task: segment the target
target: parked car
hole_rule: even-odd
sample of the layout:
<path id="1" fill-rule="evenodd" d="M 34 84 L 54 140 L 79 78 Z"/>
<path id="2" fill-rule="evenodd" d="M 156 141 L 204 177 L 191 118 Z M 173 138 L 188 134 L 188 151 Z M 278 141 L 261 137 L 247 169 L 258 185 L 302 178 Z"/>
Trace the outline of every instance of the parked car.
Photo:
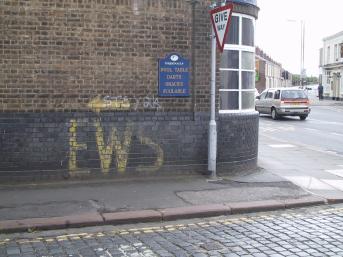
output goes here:
<path id="1" fill-rule="evenodd" d="M 270 114 L 274 120 L 278 119 L 281 116 L 299 116 L 301 120 L 305 120 L 308 116 L 311 110 L 309 105 L 309 100 L 308 96 L 305 91 L 301 89 L 289 88 L 272 88 L 264 91 L 258 96 L 256 98 L 255 105 L 255 109 L 260 113 L 266 114 Z"/>

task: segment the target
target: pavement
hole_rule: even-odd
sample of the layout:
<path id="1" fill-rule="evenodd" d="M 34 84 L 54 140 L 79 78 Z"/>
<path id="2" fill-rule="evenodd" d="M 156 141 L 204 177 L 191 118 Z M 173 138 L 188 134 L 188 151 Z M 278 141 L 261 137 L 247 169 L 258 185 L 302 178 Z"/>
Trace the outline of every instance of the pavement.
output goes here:
<path id="1" fill-rule="evenodd" d="M 66 181 L 51 183 L 4 185 L 0 185 L 0 233 L 6 233 L 70 228 L 100 225 L 112 225 L 149 222 L 162 222 L 180 219 L 197 218 L 284 209 L 314 205 L 343 202 L 343 198 L 315 196 L 283 178 L 264 169 L 260 168 L 234 175 L 222 177 L 217 180 L 212 180 L 202 175 L 191 175 L 175 177 L 151 177 L 139 180 L 129 179 L 78 181 Z"/>
<path id="2" fill-rule="evenodd" d="M 310 103 L 313 106 L 343 106 L 343 101 L 340 101 L 332 100 L 327 97 L 326 99 L 320 100 L 319 99 L 317 96 L 316 90 L 312 91 L 307 91 L 308 97 L 309 95 Z"/>
<path id="3" fill-rule="evenodd" d="M 326 99 L 320 100 L 317 98 L 311 97 L 310 100 L 310 104 L 313 106 L 343 106 L 343 101 L 338 101 L 330 100 Z"/>
<path id="4" fill-rule="evenodd" d="M 259 162 L 260 168 L 235 174 L 222 176 L 216 181 L 202 175 L 191 175 L 163 177 L 147 177 L 143 179 L 118 179 L 73 181 L 69 180 L 50 183 L 15 184 L 11 185 L 7 184 L 0 185 L 0 233 L 6 233 L 42 230 L 59 229 L 100 225 L 111 225 L 150 222 L 162 222 L 180 219 L 227 215 L 274 210 L 280 210 L 315 205 L 343 203 L 343 193 L 335 194 L 319 191 L 312 191 L 305 187 L 296 186 L 296 181 L 291 181 L 282 176 L 282 163 L 276 162 L 266 162 L 260 158 Z M 314 100 L 311 104 L 330 106 L 342 103 L 328 100 L 320 101 Z"/>

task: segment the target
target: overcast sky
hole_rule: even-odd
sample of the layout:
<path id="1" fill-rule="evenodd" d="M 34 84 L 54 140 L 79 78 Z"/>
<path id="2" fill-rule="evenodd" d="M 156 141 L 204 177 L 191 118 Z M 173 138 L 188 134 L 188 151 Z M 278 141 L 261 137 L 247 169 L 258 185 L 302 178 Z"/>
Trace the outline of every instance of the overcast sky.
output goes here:
<path id="1" fill-rule="evenodd" d="M 338 33 L 343 30 L 343 0 L 327 0 L 323 1 L 303 0 L 258 0 L 258 5 L 260 9 L 259 17 L 256 23 L 256 46 L 258 46 L 274 60 L 282 64 L 283 68 L 293 73 L 299 74 L 300 70 L 300 41 L 301 29 L 300 21 L 305 20 L 305 68 L 308 75 L 313 75 L 318 76 L 319 54 L 319 49 L 323 44 L 322 38 Z M 287 20 L 294 20 L 293 22 Z"/>

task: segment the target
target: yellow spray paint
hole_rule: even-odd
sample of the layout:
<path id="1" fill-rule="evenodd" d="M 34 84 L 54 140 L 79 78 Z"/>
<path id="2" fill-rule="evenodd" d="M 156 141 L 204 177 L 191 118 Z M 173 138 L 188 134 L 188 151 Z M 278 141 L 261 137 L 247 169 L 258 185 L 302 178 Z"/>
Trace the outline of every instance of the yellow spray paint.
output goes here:
<path id="1" fill-rule="evenodd" d="M 139 137 L 141 144 L 147 145 L 154 149 L 155 151 L 157 156 L 153 167 L 149 166 L 150 167 L 139 166 L 137 170 L 142 172 L 145 171 L 152 171 L 152 172 L 156 171 L 163 165 L 164 157 L 164 153 L 161 147 L 157 144 L 153 142 L 150 138 L 141 136 Z"/>
<path id="2" fill-rule="evenodd" d="M 100 159 L 102 172 L 106 174 L 108 173 L 112 162 L 112 156 L 114 151 L 116 158 L 116 163 L 118 172 L 122 173 L 126 171 L 127 162 L 128 158 L 128 154 L 131 143 L 132 137 L 132 125 L 128 124 L 124 133 L 123 143 L 121 142 L 118 136 L 117 128 L 112 128 L 107 144 L 105 144 L 103 128 L 98 120 L 95 124 L 96 130 L 96 141 Z"/>
<path id="3" fill-rule="evenodd" d="M 69 141 L 69 149 L 70 147 L 69 156 L 69 169 L 70 171 L 74 171 L 77 170 L 77 151 L 79 150 L 83 150 L 87 149 L 87 145 L 85 144 L 81 144 L 77 142 L 77 132 L 76 134 L 77 126 L 77 121 L 72 119 L 70 122 L 71 125 L 69 129 L 70 136 Z"/>
<path id="4" fill-rule="evenodd" d="M 94 111 L 95 112 L 100 113 L 100 111 L 113 110 L 126 110 L 130 109 L 130 103 L 128 99 L 117 99 L 109 100 L 100 98 L 100 96 L 98 96 L 89 102 L 88 107 Z"/>
<path id="5" fill-rule="evenodd" d="M 119 137 L 119 134 L 116 127 L 112 127 L 106 143 L 103 127 L 101 125 L 99 120 L 95 122 L 96 134 L 96 142 L 102 171 L 105 175 L 108 173 L 112 163 L 113 155 L 115 155 L 116 161 L 116 167 L 119 173 L 123 173 L 126 171 L 128 156 L 132 140 L 132 133 L 133 127 L 131 123 L 128 124 L 123 134 L 122 141 Z M 77 142 L 77 128 L 78 124 L 76 120 L 72 119 L 70 122 L 69 135 L 70 133 L 69 144 L 69 170 L 72 172 L 77 170 L 77 152 L 81 150 L 87 150 L 87 144 Z M 140 143 L 151 147 L 156 153 L 156 159 L 153 166 L 138 166 L 137 170 L 142 172 L 145 171 L 153 172 L 158 170 L 163 165 L 164 159 L 164 152 L 160 146 L 147 137 L 139 136 Z"/>

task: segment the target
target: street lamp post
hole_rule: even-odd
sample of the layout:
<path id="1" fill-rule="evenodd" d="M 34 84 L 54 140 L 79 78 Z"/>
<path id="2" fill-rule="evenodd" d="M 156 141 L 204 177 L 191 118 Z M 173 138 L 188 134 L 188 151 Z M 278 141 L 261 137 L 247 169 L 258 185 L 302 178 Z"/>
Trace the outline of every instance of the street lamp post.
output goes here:
<path id="1" fill-rule="evenodd" d="M 305 46 L 305 23 L 302 19 L 301 22 L 301 65 L 300 82 L 300 86 L 303 86 L 303 80 L 305 76 L 304 64 L 305 52 L 304 54 Z"/>
<path id="2" fill-rule="evenodd" d="M 300 20 L 301 34 L 301 44 L 300 65 L 300 85 L 302 88 L 303 84 L 303 80 L 305 76 L 304 59 L 305 61 L 305 22 L 304 20 Z M 299 20 L 286 20 L 289 22 L 299 22 Z"/>

